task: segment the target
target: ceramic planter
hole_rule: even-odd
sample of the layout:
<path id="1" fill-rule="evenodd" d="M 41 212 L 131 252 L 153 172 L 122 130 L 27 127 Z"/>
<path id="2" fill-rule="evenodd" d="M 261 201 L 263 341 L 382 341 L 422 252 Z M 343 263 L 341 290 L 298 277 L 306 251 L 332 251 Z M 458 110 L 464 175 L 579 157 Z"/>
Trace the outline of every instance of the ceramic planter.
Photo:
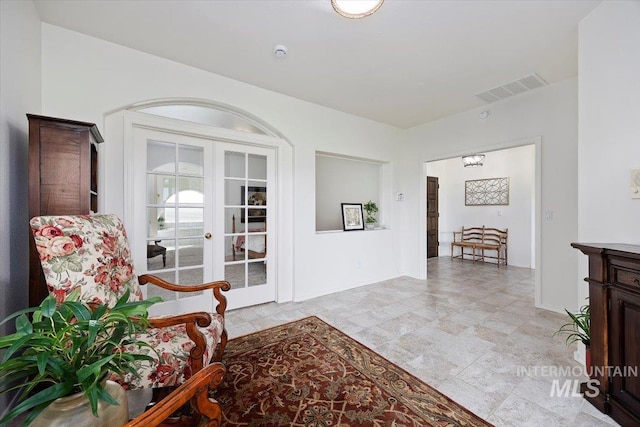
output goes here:
<path id="1" fill-rule="evenodd" d="M 98 406 L 98 417 L 95 417 L 92 413 L 89 402 L 82 392 L 78 393 L 55 400 L 38 415 L 35 420 L 31 423 L 31 427 L 106 427 L 121 426 L 128 422 L 128 404 L 125 390 L 117 383 L 110 381 L 106 381 L 105 389 L 115 400 L 119 402 L 119 405 L 112 405 L 99 399 Z"/>

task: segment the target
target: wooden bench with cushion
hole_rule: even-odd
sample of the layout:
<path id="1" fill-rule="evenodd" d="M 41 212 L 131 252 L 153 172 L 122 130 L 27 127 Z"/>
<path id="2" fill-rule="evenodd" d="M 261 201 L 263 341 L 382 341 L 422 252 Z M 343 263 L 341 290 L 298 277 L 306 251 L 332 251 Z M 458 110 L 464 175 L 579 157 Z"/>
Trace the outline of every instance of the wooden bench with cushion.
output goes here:
<path id="1" fill-rule="evenodd" d="M 465 255 L 470 256 L 473 261 L 479 260 L 485 262 L 489 259 L 495 259 L 498 267 L 502 264 L 507 265 L 508 256 L 507 253 L 507 247 L 508 229 L 503 230 L 483 226 L 466 228 L 463 226 L 461 231 L 453 231 L 453 240 L 451 244 L 451 259 L 456 258 L 465 259 Z M 460 254 L 455 256 L 454 251 L 456 247 L 460 247 Z M 497 251 L 495 256 L 487 254 L 486 251 Z M 465 252 L 465 249 L 470 249 L 470 251 Z"/>

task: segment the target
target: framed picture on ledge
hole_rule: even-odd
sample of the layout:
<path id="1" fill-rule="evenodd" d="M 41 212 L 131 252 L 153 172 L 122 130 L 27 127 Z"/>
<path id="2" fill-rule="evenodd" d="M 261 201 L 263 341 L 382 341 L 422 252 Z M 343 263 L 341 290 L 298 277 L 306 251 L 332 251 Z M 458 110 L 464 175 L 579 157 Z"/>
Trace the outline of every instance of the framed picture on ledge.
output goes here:
<path id="1" fill-rule="evenodd" d="M 343 227 L 343 231 L 364 230 L 363 209 L 362 204 L 354 203 L 341 203 L 342 211 Z"/>

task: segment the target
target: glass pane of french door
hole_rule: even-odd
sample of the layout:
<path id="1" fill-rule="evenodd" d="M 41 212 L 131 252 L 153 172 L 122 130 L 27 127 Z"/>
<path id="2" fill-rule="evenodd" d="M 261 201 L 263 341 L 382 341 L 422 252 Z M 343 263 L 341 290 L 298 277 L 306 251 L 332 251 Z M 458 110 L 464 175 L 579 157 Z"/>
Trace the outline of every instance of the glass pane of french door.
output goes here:
<path id="1" fill-rule="evenodd" d="M 144 224 L 141 217 L 135 219 L 141 230 L 136 233 L 136 237 L 143 238 L 146 244 L 146 262 L 147 272 L 174 284 L 182 286 L 204 283 L 213 279 L 213 246 L 212 242 L 213 218 L 212 194 L 213 178 L 213 142 L 208 140 L 143 129 L 136 129 L 136 142 L 140 156 L 139 161 L 147 166 L 136 170 L 136 182 L 144 182 Z M 166 290 L 150 284 L 146 289 L 147 297 L 161 296 L 164 302 L 155 314 L 174 313 L 201 310 L 211 310 L 213 305 L 211 292 L 191 292 L 185 293 Z"/>

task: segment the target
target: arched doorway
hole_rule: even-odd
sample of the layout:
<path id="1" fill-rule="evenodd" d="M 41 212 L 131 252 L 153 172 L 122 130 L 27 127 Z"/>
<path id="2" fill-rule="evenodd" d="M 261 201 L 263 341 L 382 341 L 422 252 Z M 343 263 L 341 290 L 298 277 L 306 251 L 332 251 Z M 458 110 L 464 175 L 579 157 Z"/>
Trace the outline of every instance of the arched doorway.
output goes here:
<path id="1" fill-rule="evenodd" d="M 137 273 L 149 272 L 174 283 L 191 284 L 223 279 L 231 282 L 233 288 L 229 293 L 229 309 L 278 300 L 278 289 L 292 285 L 291 265 L 281 265 L 278 261 L 282 246 L 280 233 L 285 232 L 279 213 L 287 207 L 279 190 L 279 182 L 288 178 L 284 165 L 277 164 L 291 158 L 291 146 L 278 132 L 249 114 L 201 100 L 168 100 L 147 102 L 131 106 L 109 115 L 106 120 L 106 131 L 113 130 L 116 138 L 121 135 L 122 145 L 112 149 L 106 160 L 106 167 L 120 148 L 122 160 L 122 205 L 118 207 L 128 228 Z M 162 293 L 165 303 L 158 312 L 173 313 L 211 308 L 212 299 L 205 295 L 191 296 L 178 292 Z M 118 187 L 108 179 L 116 174 L 106 170 L 105 198 L 111 200 Z M 150 246 L 165 248 L 166 256 L 158 257 L 147 251 Z M 265 193 L 257 209 L 256 191 Z"/>

